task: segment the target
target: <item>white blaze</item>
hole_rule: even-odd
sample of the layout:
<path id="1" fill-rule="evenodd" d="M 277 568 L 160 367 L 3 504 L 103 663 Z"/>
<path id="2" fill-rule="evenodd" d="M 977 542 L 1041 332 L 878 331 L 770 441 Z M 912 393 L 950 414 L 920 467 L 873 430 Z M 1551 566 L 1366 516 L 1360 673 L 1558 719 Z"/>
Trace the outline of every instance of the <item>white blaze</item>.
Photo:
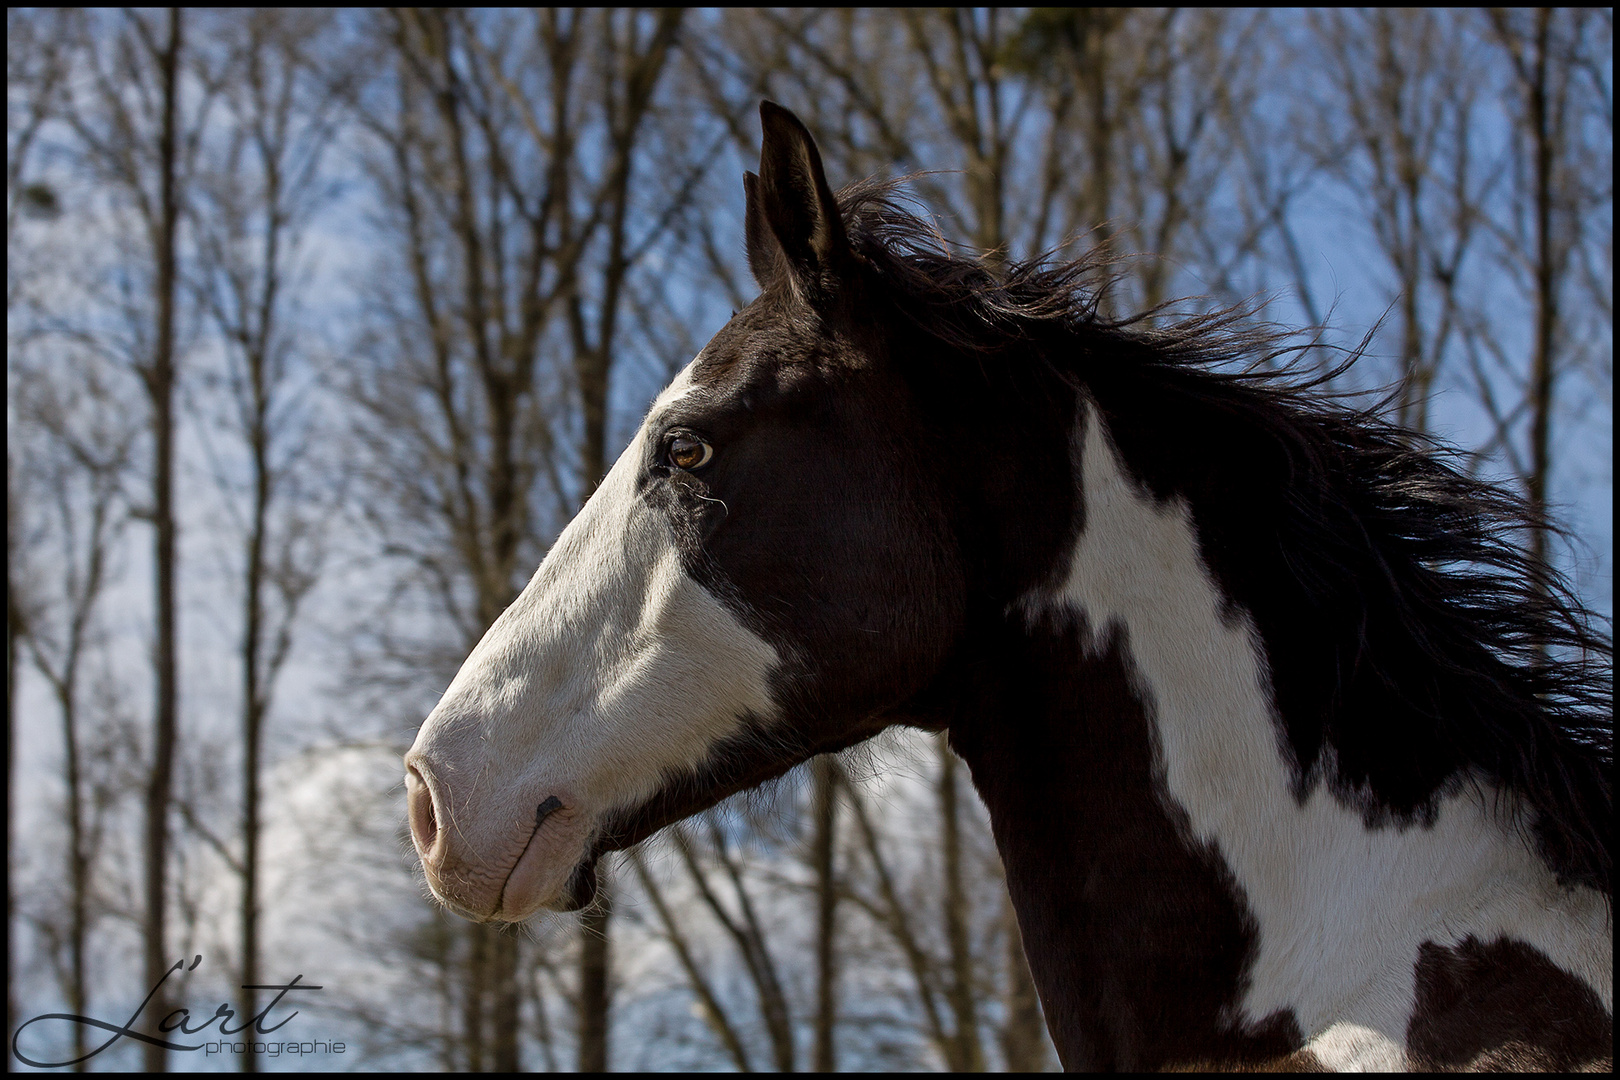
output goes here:
<path id="1" fill-rule="evenodd" d="M 1260 639 L 1247 613 L 1228 607 L 1202 560 L 1188 507 L 1179 497 L 1161 506 L 1124 472 L 1098 410 L 1087 403 L 1081 457 L 1085 524 L 1058 594 L 1031 598 L 1037 604 L 1063 604 L 1083 613 L 1096 643 L 1110 623 L 1119 625 L 1132 676 L 1154 731 L 1160 783 L 1187 813 L 1195 839 L 1214 845 L 1235 877 L 1258 927 L 1258 948 L 1242 1007 L 1248 1021 L 1291 1008 L 1307 1038 L 1335 1030 L 1324 1044 L 1364 1055 L 1368 1047 L 1402 1047 L 1414 1002 L 1414 968 L 1424 941 L 1451 947 L 1470 934 L 1487 944 L 1504 935 L 1532 945 L 1559 966 L 1592 986 L 1612 1010 L 1612 941 L 1605 898 L 1590 888 L 1563 889 L 1524 841 L 1495 816 L 1471 784 L 1440 802 L 1435 826 L 1367 830 L 1359 813 L 1340 804 L 1319 782 L 1302 807 L 1291 792 Z"/>
<path id="2" fill-rule="evenodd" d="M 498 867 L 515 862 L 534 827 L 536 804 L 558 793 L 570 811 L 594 823 L 610 811 L 633 808 L 655 792 L 671 772 L 699 764 L 716 743 L 737 731 L 746 715 L 768 720 L 775 712 L 767 682 L 778 655 L 683 570 L 671 529 L 662 513 L 637 495 L 653 423 L 670 401 L 691 391 L 690 366 L 654 405 L 646 422 L 578 516 L 566 527 L 523 592 L 487 631 L 419 732 L 411 755 L 425 760 L 439 784 L 454 841 L 469 859 L 482 857 Z"/>

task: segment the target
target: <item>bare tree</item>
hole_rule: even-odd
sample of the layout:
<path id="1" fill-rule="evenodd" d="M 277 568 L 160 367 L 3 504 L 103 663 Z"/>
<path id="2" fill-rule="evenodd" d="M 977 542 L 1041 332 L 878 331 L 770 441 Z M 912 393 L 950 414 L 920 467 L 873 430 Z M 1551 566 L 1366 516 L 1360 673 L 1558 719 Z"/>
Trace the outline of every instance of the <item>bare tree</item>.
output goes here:
<path id="1" fill-rule="evenodd" d="M 770 949 L 753 897 L 744 882 L 742 867 L 713 815 L 706 817 L 707 851 L 719 865 L 737 906 L 737 914 L 733 916 L 715 892 L 688 836 L 680 826 L 671 827 L 671 837 L 708 909 L 734 941 L 756 992 L 760 1014 L 770 1041 L 775 1070 L 783 1072 L 796 1071 L 797 1061 L 791 1012 L 778 965 Z"/>
<path id="2" fill-rule="evenodd" d="M 816 999 L 814 1017 L 812 1069 L 818 1072 L 836 1071 L 837 949 L 837 906 L 839 883 L 836 872 L 838 791 L 836 765 L 831 757 L 822 754 L 812 764 L 813 828 L 810 859 L 815 877 L 816 913 Z"/>
<path id="3" fill-rule="evenodd" d="M 849 802 L 859 829 L 862 845 L 872 870 L 879 895 L 872 899 L 851 887 L 848 898 L 887 929 L 902 951 L 925 1021 L 925 1033 L 947 1064 L 952 1064 L 960 1041 L 946 1023 L 940 966 L 925 949 L 915 919 L 915 908 L 902 899 L 896 877 L 860 790 L 852 785 L 847 787 Z"/>
<path id="4" fill-rule="evenodd" d="M 628 858 L 636 872 L 638 880 L 657 914 L 664 939 L 668 942 L 702 1007 L 704 1020 L 720 1040 L 728 1056 L 741 1072 L 754 1072 L 750 1056 L 728 1012 L 696 957 L 689 937 L 674 914 L 660 887 L 647 869 L 643 855 L 639 848 L 630 851 Z"/>
<path id="5" fill-rule="evenodd" d="M 309 490 L 299 490 L 299 465 L 310 447 L 309 409 L 298 409 L 297 387 L 311 382 L 293 317 L 298 282 L 294 278 L 299 244 L 324 196 L 320 167 L 333 135 L 336 96 L 316 79 L 308 53 L 329 22 L 326 14 L 259 11 L 216 21 L 210 45 L 239 76 L 221 92 L 226 137 L 198 170 L 189 209 L 195 237 L 194 289 L 225 343 L 230 409 L 227 424 L 247 450 L 249 479 L 245 499 L 242 635 L 242 787 L 240 860 L 234 860 L 242 879 L 240 979 L 242 1016 L 256 1016 L 259 967 L 260 778 L 264 728 L 275 681 L 289 653 L 297 610 L 316 581 L 320 550 L 315 519 L 323 510 Z M 241 1058 L 243 1071 L 258 1071 L 251 1042 Z"/>
<path id="6" fill-rule="evenodd" d="M 1316 123 L 1323 134 L 1316 149 L 1321 166 L 1344 183 L 1358 200 L 1391 274 L 1389 297 L 1398 315 L 1400 392 L 1396 419 L 1407 426 L 1426 431 L 1433 386 L 1459 334 L 1458 286 L 1480 234 L 1481 205 L 1495 179 L 1478 161 L 1472 133 L 1476 122 L 1478 78 L 1471 69 L 1467 41 L 1456 34 L 1453 17 L 1444 12 L 1410 9 L 1356 13 L 1340 11 L 1311 16 L 1320 56 L 1331 77 L 1332 93 Z"/>
<path id="7" fill-rule="evenodd" d="M 1330 75 L 1330 93 L 1317 102 L 1315 153 L 1323 170 L 1355 201 L 1388 267 L 1387 292 L 1399 337 L 1398 421 L 1424 431 L 1430 427 L 1433 395 L 1447 380 L 1468 387 L 1491 432 L 1472 451 L 1474 467 L 1499 458 L 1517 475 L 1538 514 L 1548 511 L 1560 375 L 1608 354 L 1613 315 L 1600 285 L 1597 304 L 1584 303 L 1593 266 L 1612 243 L 1612 147 L 1612 104 L 1601 70 L 1612 16 L 1548 10 L 1532 12 L 1395 11 L 1312 15 L 1316 55 Z M 1545 531 L 1536 529 L 1526 541 L 1539 561 L 1549 558 Z M 1498 119 L 1509 136 L 1503 144 L 1484 135 Z"/>
<path id="8" fill-rule="evenodd" d="M 151 502 L 141 513 L 154 527 L 155 703 L 149 779 L 146 792 L 145 971 L 147 985 L 158 986 L 169 967 L 166 925 L 171 800 L 178 726 L 177 577 L 174 443 L 179 275 L 179 234 L 189 168 L 206 114 L 211 87 L 184 80 L 184 19 L 179 8 L 160 16 L 130 11 L 106 20 L 88 15 L 81 21 L 87 77 L 76 83 L 63 113 L 77 136 L 79 151 L 92 174 L 107 181 L 126 197 L 141 226 L 150 293 L 145 303 L 135 301 L 128 310 L 130 362 L 146 390 L 152 451 Z M 163 1048 L 148 1043 L 144 1060 L 149 1072 L 165 1068 Z M 151 1007 L 159 1015 L 166 1013 L 166 994 L 160 989 Z"/>
<path id="9" fill-rule="evenodd" d="M 173 473 L 175 357 L 174 332 L 177 283 L 176 252 L 180 205 L 176 184 L 178 83 L 183 23 L 178 7 L 169 11 L 167 42 L 160 46 L 138 21 L 161 80 L 161 125 L 158 142 L 159 191 L 153 243 L 156 266 L 154 289 L 156 331 L 151 363 L 141 371 L 151 399 L 154 451 L 152 519 L 155 531 L 157 700 L 154 720 L 153 763 L 147 806 L 147 915 L 146 982 L 157 987 L 168 969 L 165 939 L 165 882 L 169 836 L 168 813 L 178 721 L 178 674 L 175 525 Z M 147 1043 L 147 1071 L 159 1071 L 167 1065 L 161 1047 Z M 164 1013 L 162 992 L 156 1013 Z"/>
<path id="10" fill-rule="evenodd" d="M 36 667 L 52 690 L 61 718 L 66 827 L 66 996 L 75 1013 L 87 1015 L 86 953 L 90 929 L 94 846 L 88 820 L 91 781 L 85 763 L 87 743 L 103 732 L 85 732 L 84 674 L 96 627 L 97 610 L 109 577 L 109 563 L 128 516 L 122 496 L 137 431 L 122 413 L 105 375 L 77 349 L 41 369 L 18 373 L 20 385 L 13 392 L 27 453 L 23 468 L 33 474 L 23 485 L 49 507 L 43 537 L 59 550 L 49 563 L 36 552 L 30 588 L 18 590 L 13 619 Z M 85 1057 L 84 1032 L 76 1025 L 73 1059 Z M 20 522 L 36 516 L 18 506 Z"/>
<path id="11" fill-rule="evenodd" d="M 56 109 L 66 67 L 60 35 L 37 20 L 8 9 L 7 24 L 8 79 L 7 186 L 8 281 L 7 286 L 8 336 L 8 383 L 15 351 L 12 347 L 13 316 L 22 297 L 22 276 L 16 241 L 20 213 L 49 216 L 60 208 L 55 191 L 30 175 L 38 134 Z M 16 715 L 18 663 L 29 625 L 25 595 L 23 512 L 23 484 L 8 444 L 8 591 L 7 668 L 8 725 L 7 729 L 8 869 L 16 849 L 12 830 L 16 815 Z M 7 955 L 17 957 L 14 874 L 7 872 Z M 7 1030 L 17 1030 L 17 981 L 8 979 Z M 14 93 L 23 99 L 23 108 L 13 110 L 9 104 Z"/>
<path id="12" fill-rule="evenodd" d="M 7 522 L 8 556 L 7 697 L 8 707 L 7 744 L 7 822 L 8 856 L 7 891 L 7 954 L 12 957 L 20 955 L 15 935 L 16 917 L 16 900 L 14 888 L 13 856 L 16 850 L 12 824 L 16 819 L 16 715 L 18 660 L 27 625 L 19 571 L 21 567 L 20 511 L 13 459 L 8 445 Z M 8 978 L 8 1030 L 16 1031 L 18 1017 L 16 980 Z"/>
<path id="13" fill-rule="evenodd" d="M 1519 469 L 1532 509 L 1546 515 L 1553 472 L 1553 428 L 1559 378 L 1582 360 L 1583 343 L 1573 334 L 1580 317 L 1572 311 L 1572 289 L 1593 247 L 1601 250 L 1604 221 L 1612 238 L 1612 84 L 1590 77 L 1612 49 L 1612 12 L 1542 9 L 1532 11 L 1489 10 L 1487 36 L 1505 60 L 1511 77 L 1506 109 L 1513 124 L 1512 197 L 1497 232 L 1504 250 L 1503 264 L 1529 300 L 1532 324 L 1528 362 L 1523 365 L 1523 411 L 1528 413 L 1527 447 Z M 1546 530 L 1536 529 L 1528 541 L 1538 562 L 1549 558 Z M 1612 344 L 1612 296 L 1608 315 L 1597 316 Z"/>

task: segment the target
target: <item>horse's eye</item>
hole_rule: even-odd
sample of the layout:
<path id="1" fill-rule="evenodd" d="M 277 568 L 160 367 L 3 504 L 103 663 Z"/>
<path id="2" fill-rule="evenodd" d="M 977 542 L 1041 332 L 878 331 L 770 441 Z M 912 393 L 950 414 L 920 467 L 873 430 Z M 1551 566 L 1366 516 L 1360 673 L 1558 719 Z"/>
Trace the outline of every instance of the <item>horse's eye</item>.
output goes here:
<path id="1" fill-rule="evenodd" d="M 713 447 L 690 434 L 681 433 L 670 436 L 667 445 L 667 457 L 672 464 L 684 470 L 694 470 L 706 464 L 713 457 Z"/>

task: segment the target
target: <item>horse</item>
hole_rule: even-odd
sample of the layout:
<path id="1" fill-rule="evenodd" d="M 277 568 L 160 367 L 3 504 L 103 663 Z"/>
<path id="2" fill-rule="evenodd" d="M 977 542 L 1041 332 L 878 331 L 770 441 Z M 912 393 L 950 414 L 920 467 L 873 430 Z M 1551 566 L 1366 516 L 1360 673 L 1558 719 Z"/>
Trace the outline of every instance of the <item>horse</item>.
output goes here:
<path id="1" fill-rule="evenodd" d="M 514 921 L 591 902 L 597 861 L 676 821 L 896 724 L 947 732 L 987 809 L 1047 1026 L 1066 1069 L 1595 1068 L 1612 1060 L 1612 641 L 1559 576 L 1513 540 L 1542 523 L 1517 495 L 1469 476 L 1454 453 L 1325 391 L 1237 311 L 1163 324 L 1102 315 L 1086 261 L 991 262 L 952 250 L 900 198 L 898 182 L 861 181 L 834 196 L 812 135 L 790 111 L 765 101 L 759 174 L 744 173 L 746 258 L 760 289 L 655 400 L 631 443 L 455 677 L 405 756 L 409 827 L 431 892 L 472 920 Z"/>

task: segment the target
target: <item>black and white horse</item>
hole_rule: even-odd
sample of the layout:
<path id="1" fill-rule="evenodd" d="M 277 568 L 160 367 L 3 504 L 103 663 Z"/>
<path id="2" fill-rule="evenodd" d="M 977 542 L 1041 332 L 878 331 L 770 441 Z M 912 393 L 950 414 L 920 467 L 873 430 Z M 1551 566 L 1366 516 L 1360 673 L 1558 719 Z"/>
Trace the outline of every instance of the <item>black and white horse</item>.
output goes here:
<path id="1" fill-rule="evenodd" d="M 1513 497 L 1463 476 L 1434 447 L 1275 374 L 1231 374 L 1231 361 L 1265 346 L 1216 318 L 1164 330 L 1101 318 L 1076 284 L 1084 266 L 990 268 L 944 252 L 880 183 L 831 194 L 814 141 L 790 112 L 766 103 L 760 175 L 746 175 L 748 259 L 762 289 L 655 401 L 635 438 L 521 593 L 469 657 L 405 757 L 412 833 L 433 894 L 471 919 L 509 921 L 590 901 L 596 860 L 735 793 L 899 723 L 948 732 L 988 809 L 1047 1021 L 1065 1067 L 1577 1067 L 1612 1059 L 1610 644 L 1554 578 L 1513 546 L 1529 517 Z"/>

